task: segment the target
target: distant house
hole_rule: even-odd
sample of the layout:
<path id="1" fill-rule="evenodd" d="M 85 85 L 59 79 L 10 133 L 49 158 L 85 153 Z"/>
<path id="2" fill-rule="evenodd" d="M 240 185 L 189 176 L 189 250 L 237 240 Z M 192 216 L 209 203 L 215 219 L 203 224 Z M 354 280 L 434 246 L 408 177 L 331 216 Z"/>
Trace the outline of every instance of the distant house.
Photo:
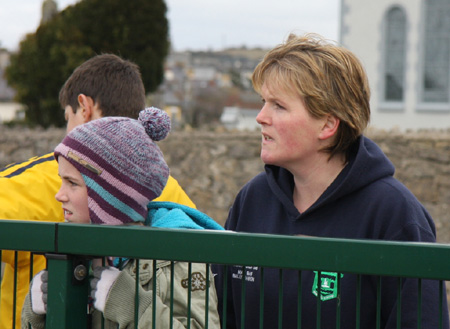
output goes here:
<path id="1" fill-rule="evenodd" d="M 10 87 L 8 85 L 6 80 L 4 76 L 5 70 L 9 63 L 10 54 L 8 50 L 1 48 L 0 49 L 0 101 L 12 101 L 15 95 L 15 91 Z"/>
<path id="2" fill-rule="evenodd" d="M 171 120 L 171 129 L 177 129 L 180 127 L 181 127 L 183 121 L 182 118 L 182 112 L 181 107 L 177 106 L 165 106 L 163 109 L 169 116 Z"/>
<path id="3" fill-rule="evenodd" d="M 225 107 L 221 116 L 220 121 L 227 129 L 232 130 L 249 131 L 256 130 L 260 129 L 260 125 L 256 121 L 256 117 L 260 110 L 254 109 L 245 109 L 237 107 Z"/>
<path id="4" fill-rule="evenodd" d="M 23 120 L 24 118 L 24 113 L 20 104 L 12 102 L 0 102 L 0 124 L 6 122 L 8 122 L 14 120 Z"/>
<path id="5" fill-rule="evenodd" d="M 4 77 L 4 70 L 1 66 L 0 69 L 0 101 L 12 101 L 15 95 L 15 91 L 10 87 L 9 87 L 5 78 Z"/>
<path id="6" fill-rule="evenodd" d="M 6 79 L 4 77 L 4 73 L 6 68 L 9 63 L 10 53 L 6 49 L 0 48 L 0 123 L 6 122 L 10 121 L 14 119 L 19 119 L 22 114 L 23 117 L 23 112 L 20 111 L 22 107 L 20 104 L 14 103 L 14 97 L 16 93 L 7 83 Z"/>
<path id="7" fill-rule="evenodd" d="M 399 128 L 401 130 L 413 129 L 450 128 L 450 0 L 341 0 L 341 14 L 340 43 L 355 53 L 362 61 L 367 72 L 371 88 L 371 104 L 372 114 L 371 125 L 378 128 L 387 129 Z"/>

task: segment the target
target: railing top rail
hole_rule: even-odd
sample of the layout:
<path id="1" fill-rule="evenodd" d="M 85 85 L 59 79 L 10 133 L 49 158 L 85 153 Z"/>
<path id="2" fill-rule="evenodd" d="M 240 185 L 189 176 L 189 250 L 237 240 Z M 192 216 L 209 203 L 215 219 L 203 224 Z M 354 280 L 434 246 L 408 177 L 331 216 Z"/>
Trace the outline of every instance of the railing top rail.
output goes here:
<path id="1" fill-rule="evenodd" d="M 450 280 L 450 267 L 443 259 L 450 259 L 450 245 L 427 243 L 344 239 L 245 233 L 217 231 L 166 229 L 126 226 L 117 227 L 111 226 L 71 224 L 65 223 L 44 223 L 0 220 L 0 249 L 28 250 L 43 252 L 92 256 L 110 256 L 136 258 L 163 259 L 167 260 L 254 266 L 326 271 L 408 277 L 417 277 Z"/>
<path id="2" fill-rule="evenodd" d="M 56 246 L 55 236 L 56 238 L 56 227 L 55 223 L 31 221 L 9 220 L 0 220 L 0 249 L 23 250 L 32 250 L 38 252 L 54 252 Z"/>

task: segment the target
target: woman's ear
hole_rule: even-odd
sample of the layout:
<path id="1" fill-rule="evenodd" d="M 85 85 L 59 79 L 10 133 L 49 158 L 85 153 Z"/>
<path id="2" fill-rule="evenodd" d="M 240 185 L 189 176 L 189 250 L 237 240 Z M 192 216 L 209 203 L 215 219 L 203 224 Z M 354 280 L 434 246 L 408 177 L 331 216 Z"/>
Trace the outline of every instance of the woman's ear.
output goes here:
<path id="1" fill-rule="evenodd" d="M 324 140 L 333 137 L 336 133 L 338 129 L 340 123 L 340 119 L 333 115 L 327 115 L 324 120 L 324 124 L 319 135 L 319 139 Z"/>

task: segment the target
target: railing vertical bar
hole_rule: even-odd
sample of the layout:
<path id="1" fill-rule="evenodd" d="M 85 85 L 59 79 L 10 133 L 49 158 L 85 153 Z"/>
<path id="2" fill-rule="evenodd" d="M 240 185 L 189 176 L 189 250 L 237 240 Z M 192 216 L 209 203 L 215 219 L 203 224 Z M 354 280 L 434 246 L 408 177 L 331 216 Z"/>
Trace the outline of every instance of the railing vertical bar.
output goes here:
<path id="1" fill-rule="evenodd" d="M 192 264 L 190 261 L 188 264 L 188 302 L 187 325 L 187 329 L 190 329 L 191 315 L 191 305 L 192 299 L 191 301 L 192 295 Z"/>
<path id="2" fill-rule="evenodd" d="M 30 284 L 34 276 L 33 273 L 33 265 L 34 257 L 34 253 L 30 252 L 30 265 L 29 280 Z M 32 329 L 31 326 L 31 324 L 28 324 L 28 329 Z M 0 260 L 1 258 L 1 250 L 0 252 Z"/>
<path id="3" fill-rule="evenodd" d="M 317 288 L 316 286 L 317 292 L 317 301 L 316 320 L 316 328 L 319 329 L 321 328 L 321 283 L 322 285 L 321 280 L 321 271 L 318 271 L 317 274 Z"/>
<path id="4" fill-rule="evenodd" d="M 402 295 L 401 291 L 402 285 L 402 279 L 400 276 L 398 279 L 397 299 L 397 329 L 401 329 L 401 325 L 402 303 Z"/>
<path id="5" fill-rule="evenodd" d="M 17 294 L 17 290 L 18 270 L 18 251 L 15 251 L 14 254 L 14 282 L 13 287 L 14 285 L 13 298 L 13 305 L 12 324 L 12 328 L 16 328 L 16 314 Z"/>
<path id="6" fill-rule="evenodd" d="M 30 265 L 29 270 L 30 268 L 29 274 L 29 278 L 31 283 L 31 281 L 34 275 L 33 274 L 33 259 L 34 255 L 31 251 L 30 253 Z"/>
<path id="7" fill-rule="evenodd" d="M 279 269 L 279 299 L 278 318 L 278 327 L 279 329 L 283 329 L 282 323 L 283 315 L 283 269 Z"/>
<path id="8" fill-rule="evenodd" d="M 47 314 L 45 318 L 45 328 L 52 329 L 57 329 L 62 328 L 71 329 L 75 328 L 80 329 L 86 329 L 88 324 L 87 303 L 87 298 L 89 290 L 89 284 L 88 280 L 81 281 L 77 284 L 73 284 L 74 276 L 74 269 L 75 261 L 79 262 L 85 266 L 88 266 L 86 260 L 71 255 L 61 254 L 51 254 L 47 253 L 46 255 L 48 262 L 48 287 Z"/>
<path id="9" fill-rule="evenodd" d="M 222 313 L 223 311 L 222 322 L 222 328 L 226 328 L 227 326 L 227 308 L 228 288 L 228 265 L 224 265 L 224 271 L 225 275 L 223 277 L 223 287 L 222 285 L 223 297 L 222 301 L 223 303 L 223 308 Z"/>
<path id="10" fill-rule="evenodd" d="M 174 303 L 174 261 L 171 261 L 170 267 L 171 271 L 171 275 L 170 292 L 170 328 L 173 329 L 173 321 Z"/>
<path id="11" fill-rule="evenodd" d="M 381 323 L 381 290 L 382 280 L 381 276 L 378 276 L 377 281 L 377 300 L 376 319 L 376 328 L 379 329 L 380 329 Z"/>
<path id="12" fill-rule="evenodd" d="M 301 323 L 302 321 L 302 272 L 300 269 L 298 272 L 298 288 L 297 286 L 298 296 L 297 315 L 297 325 L 298 329 L 301 329 L 302 325 Z"/>
<path id="13" fill-rule="evenodd" d="M 3 261 L 3 256 L 1 248 L 0 251 L 0 266 Z M 0 309 L 1 311 L 1 290 L 3 289 L 0 289 Z M 1 288 L 2 279 L 4 278 L 0 277 L 1 278 L 0 281 L 0 288 Z M 29 323 L 28 328 L 31 329 L 31 325 Z"/>
<path id="14" fill-rule="evenodd" d="M 2 307 L 1 300 L 1 294 L 2 296 L 1 289 L 2 291 L 1 287 L 2 279 L 3 279 L 1 275 L 0 276 L 0 311 L 1 309 L 1 305 Z M 3 261 L 3 257 L 1 248 L 0 251 L 0 272 L 1 270 L 1 265 Z M 31 326 L 29 325 L 28 327 L 30 328 Z"/>
<path id="15" fill-rule="evenodd" d="M 360 321 L 361 303 L 361 276 L 359 273 L 357 276 L 357 280 L 356 295 L 357 293 L 356 300 L 356 329 L 360 329 Z"/>
<path id="16" fill-rule="evenodd" d="M 208 329 L 209 317 L 209 294 L 210 278 L 210 274 L 209 276 L 210 270 L 210 265 L 208 264 L 206 264 L 206 286 L 205 305 L 205 329 Z"/>
<path id="17" fill-rule="evenodd" d="M 2 251 L 0 248 L 0 272 L 1 270 L 1 265 L 3 261 L 2 255 Z M 3 289 L 0 289 L 0 308 L 1 310 L 1 290 Z M 2 277 L 0 274 L 0 288 L 1 288 Z"/>
<path id="18" fill-rule="evenodd" d="M 341 302 L 341 295 L 340 297 L 341 291 L 341 273 L 337 273 L 337 292 L 338 300 L 337 298 L 336 317 L 336 329 L 340 329 L 340 325 L 341 319 L 340 321 L 341 315 L 341 305 L 340 300 Z"/>
<path id="19" fill-rule="evenodd" d="M 422 325 L 421 326 L 422 320 L 422 280 L 420 277 L 418 280 L 418 308 L 417 313 L 418 311 L 417 318 L 417 328 L 420 329 L 421 329 Z"/>
<path id="20" fill-rule="evenodd" d="M 101 316 L 101 329 L 104 329 L 105 327 L 105 321 L 104 314 L 102 311 Z M 103 268 L 105 266 L 107 262 L 106 261 L 106 257 L 102 257 L 102 264 Z M 119 269 L 123 268 L 122 267 L 122 262 L 120 258 L 119 263 Z"/>
<path id="21" fill-rule="evenodd" d="M 158 260 L 154 259 L 152 261 L 152 271 L 153 271 L 152 275 L 153 279 L 152 284 L 152 328 L 155 329 L 156 327 L 156 301 L 155 303 L 157 296 L 156 292 L 157 288 L 156 282 L 157 280 L 157 261 Z"/>
<path id="22" fill-rule="evenodd" d="M 444 287 L 443 280 L 439 280 L 439 328 L 442 329 L 443 327 L 443 300 L 444 296 L 443 295 L 443 291 Z"/>
<path id="23" fill-rule="evenodd" d="M 245 276 L 246 266 L 242 266 L 242 276 L 241 280 L 242 284 L 241 293 L 241 328 L 244 329 L 245 329 L 245 299 L 246 289 Z"/>
<path id="24" fill-rule="evenodd" d="M 265 275 L 263 266 L 261 269 L 261 270 L 260 275 L 260 289 L 259 287 L 260 293 L 260 305 L 259 328 L 262 329 L 263 329 L 264 319 L 264 283 L 265 285 L 264 279 Z"/>
<path id="25" fill-rule="evenodd" d="M 139 293 L 140 279 L 139 275 L 140 269 L 140 263 L 139 259 L 136 259 L 136 273 L 135 292 L 135 301 L 134 320 L 134 325 L 135 329 L 138 329 L 139 313 Z"/>

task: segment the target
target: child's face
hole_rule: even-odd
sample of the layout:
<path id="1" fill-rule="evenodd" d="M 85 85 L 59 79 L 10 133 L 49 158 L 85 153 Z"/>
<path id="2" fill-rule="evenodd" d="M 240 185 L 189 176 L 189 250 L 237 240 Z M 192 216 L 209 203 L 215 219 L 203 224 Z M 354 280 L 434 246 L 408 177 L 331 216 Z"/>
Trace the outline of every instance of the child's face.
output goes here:
<path id="1" fill-rule="evenodd" d="M 59 168 L 58 172 L 62 180 L 61 188 L 55 196 L 56 200 L 62 203 L 62 207 L 64 211 L 64 217 L 66 222 L 77 223 L 90 223 L 87 189 L 83 178 L 80 172 L 68 161 L 63 157 L 59 155 L 58 160 Z"/>

